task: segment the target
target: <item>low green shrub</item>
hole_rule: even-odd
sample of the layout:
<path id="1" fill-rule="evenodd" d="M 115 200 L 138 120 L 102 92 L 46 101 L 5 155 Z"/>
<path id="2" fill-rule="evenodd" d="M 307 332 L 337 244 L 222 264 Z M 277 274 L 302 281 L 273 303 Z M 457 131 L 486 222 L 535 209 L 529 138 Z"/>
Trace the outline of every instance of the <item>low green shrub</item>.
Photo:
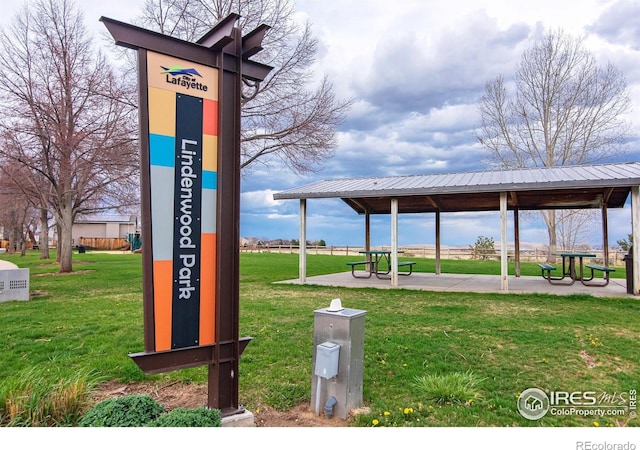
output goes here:
<path id="1" fill-rule="evenodd" d="M 140 427 L 144 426 L 158 417 L 164 412 L 164 407 L 148 395 L 132 395 L 115 398 L 112 398 L 104 400 L 98 403 L 85 414 L 79 421 L 79 426 L 84 427 Z"/>
<path id="2" fill-rule="evenodd" d="M 157 418 L 145 425 L 151 427 L 221 427 L 221 414 L 219 409 L 209 409 L 202 407 L 194 409 L 177 408 L 167 413 L 162 414 Z"/>
<path id="3" fill-rule="evenodd" d="M 477 399 L 481 396 L 478 390 L 479 385 L 484 381 L 470 371 L 464 373 L 456 372 L 443 375 L 426 375 L 415 378 L 414 384 L 419 391 L 423 399 L 428 401 L 432 401 L 438 404 L 452 404 L 469 402 Z"/>

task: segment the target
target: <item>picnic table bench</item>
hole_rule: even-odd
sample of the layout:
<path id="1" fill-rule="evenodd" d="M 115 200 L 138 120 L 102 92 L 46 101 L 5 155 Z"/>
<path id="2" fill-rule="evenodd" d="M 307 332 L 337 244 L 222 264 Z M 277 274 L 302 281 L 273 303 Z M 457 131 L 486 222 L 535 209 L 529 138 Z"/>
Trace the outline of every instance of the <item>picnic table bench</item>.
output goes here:
<path id="1" fill-rule="evenodd" d="M 538 263 L 538 265 L 541 269 L 543 279 L 544 278 L 551 284 L 557 284 L 570 285 L 574 283 L 575 281 L 572 277 L 569 283 L 564 282 L 562 283 L 557 283 L 554 281 L 560 281 L 565 278 L 566 274 L 561 277 L 555 277 L 551 276 L 551 272 L 556 270 L 556 267 L 550 264 L 546 263 Z"/>
<path id="2" fill-rule="evenodd" d="M 591 270 L 590 278 L 583 278 L 582 281 L 584 285 L 591 286 L 606 286 L 609 282 L 609 276 L 610 272 L 614 272 L 616 270 L 610 267 L 594 265 L 584 265 Z M 603 278 L 604 281 L 600 283 L 594 283 L 590 281 L 593 280 L 595 271 L 603 272 L 604 277 Z"/>
<path id="3" fill-rule="evenodd" d="M 398 275 L 405 275 L 407 276 L 412 274 L 413 266 L 417 263 L 413 261 L 401 261 L 403 262 L 398 262 L 398 268 L 403 267 L 409 267 L 409 272 L 398 272 Z"/>
<path id="4" fill-rule="evenodd" d="M 545 276 L 545 271 L 550 277 L 550 272 L 556 270 L 556 267 L 546 263 L 539 263 L 538 266 L 540 266 L 542 270 L 542 274 L 544 278 Z"/>
<path id="5" fill-rule="evenodd" d="M 351 266 L 352 276 L 356 278 L 370 278 L 372 273 L 370 269 L 365 272 L 369 275 L 365 276 L 357 276 L 355 270 L 356 266 L 362 265 L 371 267 L 373 263 L 373 261 L 358 261 L 354 262 L 347 262 L 347 266 Z"/>

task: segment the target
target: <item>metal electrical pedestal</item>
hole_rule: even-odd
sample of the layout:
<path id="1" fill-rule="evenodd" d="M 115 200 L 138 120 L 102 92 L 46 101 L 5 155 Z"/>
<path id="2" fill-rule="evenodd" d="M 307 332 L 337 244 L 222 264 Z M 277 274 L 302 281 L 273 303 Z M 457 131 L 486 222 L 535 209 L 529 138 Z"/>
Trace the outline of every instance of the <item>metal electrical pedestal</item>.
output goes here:
<path id="1" fill-rule="evenodd" d="M 324 412 L 329 417 L 334 415 L 344 420 L 348 418 L 350 411 L 362 406 L 363 392 L 364 332 L 364 327 L 366 311 L 346 308 L 342 308 L 339 300 L 337 306 L 334 300 L 329 308 L 325 308 L 314 311 L 314 336 L 311 399 L 311 409 L 318 415 Z M 324 364 L 325 355 L 318 355 L 318 347 L 321 346 L 320 351 L 325 351 L 330 343 L 339 345 L 339 354 L 337 375 L 327 379 L 317 374 L 316 365 L 320 357 L 320 364 Z M 331 414 L 325 409 L 325 405 L 330 405 Z"/>

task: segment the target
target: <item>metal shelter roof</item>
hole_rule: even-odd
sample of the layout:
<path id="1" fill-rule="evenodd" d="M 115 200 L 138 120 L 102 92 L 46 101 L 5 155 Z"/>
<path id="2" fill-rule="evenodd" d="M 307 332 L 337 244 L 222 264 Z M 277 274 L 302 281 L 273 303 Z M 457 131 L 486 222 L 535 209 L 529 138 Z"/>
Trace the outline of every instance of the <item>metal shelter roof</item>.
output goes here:
<path id="1" fill-rule="evenodd" d="M 323 180 L 274 194 L 274 199 L 340 198 L 358 213 L 390 214 L 390 198 L 398 198 L 399 213 L 478 211 L 500 210 L 500 192 L 508 192 L 508 209 L 532 210 L 547 209 L 574 209 L 601 208 L 605 203 L 609 209 L 624 207 L 632 186 L 640 186 L 640 162 L 516 169 L 436 174 Z"/>

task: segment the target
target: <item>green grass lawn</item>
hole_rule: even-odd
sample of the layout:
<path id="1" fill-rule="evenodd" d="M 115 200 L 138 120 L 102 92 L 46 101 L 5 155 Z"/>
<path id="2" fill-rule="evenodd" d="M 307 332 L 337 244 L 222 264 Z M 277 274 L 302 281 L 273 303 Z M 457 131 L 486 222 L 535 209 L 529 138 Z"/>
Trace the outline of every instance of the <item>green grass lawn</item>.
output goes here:
<path id="1" fill-rule="evenodd" d="M 353 426 L 594 426 L 638 425 L 638 419 L 607 417 L 552 416 L 532 422 L 520 416 L 515 405 L 518 395 L 530 386 L 550 391 L 591 391 L 619 395 L 640 389 L 640 298 L 596 298 L 584 295 L 568 296 L 460 293 L 280 285 L 271 282 L 298 277 L 298 256 L 287 254 L 246 253 L 241 255 L 240 308 L 240 335 L 254 338 L 240 358 L 240 401 L 249 411 L 267 407 L 283 410 L 310 400 L 314 310 L 326 307 L 332 298 L 340 298 L 346 307 L 365 310 L 364 402 L 371 412 L 350 420 Z M 31 290 L 36 294 L 30 302 L 9 302 L 0 304 L 1 333 L 0 378 L 6 384 L 34 372 L 51 383 L 84 373 L 98 381 L 176 380 L 203 384 L 207 378 L 205 367 L 146 377 L 127 355 L 143 351 L 141 255 L 131 254 L 114 255 L 97 253 L 74 254 L 74 274 L 60 275 L 52 261 L 40 261 L 36 252 L 22 258 L 8 254 L 1 257 L 31 269 Z M 345 263 L 354 257 L 307 255 L 308 276 L 345 271 Z M 499 261 L 442 261 L 443 273 L 500 273 Z M 416 380 L 428 378 L 440 383 L 439 390 L 454 389 L 457 375 L 472 375 L 475 384 L 457 397 L 441 400 Z M 540 275 L 536 263 L 522 263 L 522 275 Z M 435 261 L 419 259 L 418 267 L 433 272 Z M 615 276 L 624 277 L 624 269 L 616 269 Z"/>

